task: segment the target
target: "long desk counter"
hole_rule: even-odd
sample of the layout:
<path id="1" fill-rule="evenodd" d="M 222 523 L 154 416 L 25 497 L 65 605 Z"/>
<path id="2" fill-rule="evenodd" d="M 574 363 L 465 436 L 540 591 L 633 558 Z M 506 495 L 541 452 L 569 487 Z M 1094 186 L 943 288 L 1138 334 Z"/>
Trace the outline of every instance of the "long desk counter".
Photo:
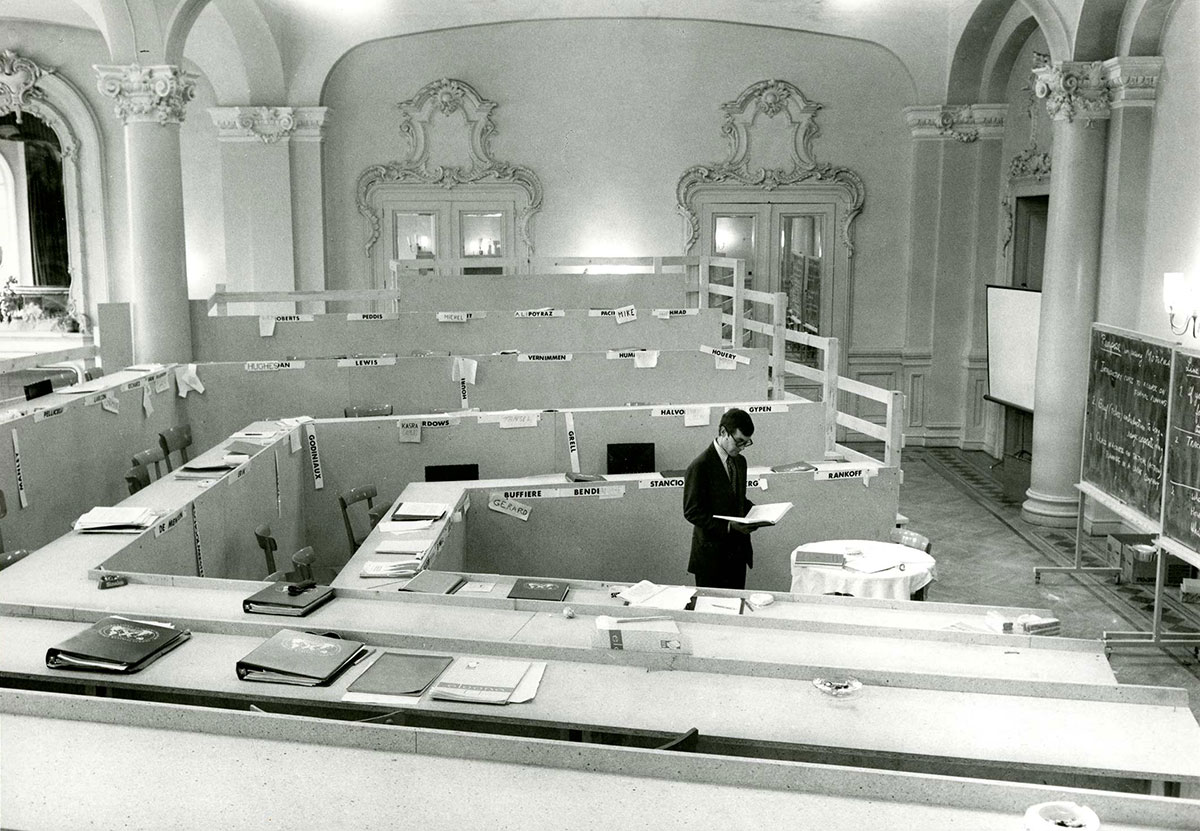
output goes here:
<path id="1" fill-rule="evenodd" d="M 1200 783 L 1200 727 L 1175 691 L 1156 688 L 1130 688 L 1143 694 L 1140 701 L 1089 700 L 866 686 L 852 698 L 831 698 L 802 680 L 688 671 L 649 671 L 641 667 L 550 659 L 535 699 L 502 707 L 430 700 L 428 694 L 411 703 L 367 705 L 340 700 L 350 684 L 367 669 L 373 657 L 350 669 L 328 687 L 310 688 L 239 681 L 233 666 L 262 642 L 261 636 L 200 634 L 141 672 L 127 676 L 46 668 L 45 650 L 82 630 L 79 623 L 5 617 L 0 619 L 0 640 L 22 646 L 0 654 L 0 677 L 60 686 L 71 684 L 175 697 L 192 694 L 208 700 L 299 707 L 305 711 L 365 709 L 444 719 L 452 729 L 471 729 L 471 723 L 507 724 L 519 735 L 587 730 L 671 736 L 697 727 L 707 747 L 742 755 L 766 753 L 769 758 L 845 763 L 847 757 L 866 766 L 895 766 L 907 770 L 1125 790 L 1162 792 L 1164 782 L 1190 787 Z"/>
<path id="2" fill-rule="evenodd" d="M 49 694 L 1 692 L 0 727 L 5 736 L 0 803 L 6 826 L 36 831 L 91 827 L 136 829 L 247 828 L 423 828 L 520 827 L 527 830 L 608 829 L 624 823 L 687 830 L 703 824 L 731 827 L 774 827 L 784 815 L 801 826 L 838 831 L 907 827 L 936 831 L 969 828 L 1019 828 L 1027 806 L 1064 799 L 1091 806 L 1107 831 L 1194 829 L 1200 822 L 1200 802 L 808 764 L 606 747 L 398 727 Z M 315 786 L 324 771 L 353 771 L 351 778 L 323 792 Z M 122 786 L 114 786 L 114 770 L 131 772 Z M 180 775 L 183 765 L 205 777 Z"/>

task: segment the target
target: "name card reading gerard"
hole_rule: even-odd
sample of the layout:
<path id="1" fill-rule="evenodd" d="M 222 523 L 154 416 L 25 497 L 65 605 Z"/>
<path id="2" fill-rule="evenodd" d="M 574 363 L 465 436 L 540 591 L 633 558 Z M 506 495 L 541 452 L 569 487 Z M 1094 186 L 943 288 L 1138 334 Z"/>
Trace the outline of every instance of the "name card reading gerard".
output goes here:
<path id="1" fill-rule="evenodd" d="M 342 358 L 338 360 L 337 365 L 340 368 L 355 368 L 389 366 L 395 366 L 397 358 L 393 356 L 387 357 L 366 357 Z"/>
<path id="2" fill-rule="evenodd" d="M 284 360 L 282 361 L 249 361 L 244 364 L 244 370 L 248 372 L 269 372 L 287 370 L 301 370 L 305 368 L 305 361 L 294 361 Z"/>
<path id="3" fill-rule="evenodd" d="M 514 312 L 514 317 L 519 318 L 541 318 L 564 317 L 566 311 L 562 309 L 546 308 L 542 309 L 520 310 Z"/>
<path id="4" fill-rule="evenodd" d="M 573 353 L 522 353 L 517 356 L 518 362 L 556 362 L 573 361 Z"/>
<path id="5" fill-rule="evenodd" d="M 528 521 L 531 511 L 531 507 L 520 502 L 500 494 L 490 494 L 488 502 L 488 508 L 493 511 L 507 515 L 523 521 Z"/>
<path id="6" fill-rule="evenodd" d="M 351 313 L 346 316 L 346 321 L 366 322 L 398 319 L 398 314 L 392 313 Z"/>

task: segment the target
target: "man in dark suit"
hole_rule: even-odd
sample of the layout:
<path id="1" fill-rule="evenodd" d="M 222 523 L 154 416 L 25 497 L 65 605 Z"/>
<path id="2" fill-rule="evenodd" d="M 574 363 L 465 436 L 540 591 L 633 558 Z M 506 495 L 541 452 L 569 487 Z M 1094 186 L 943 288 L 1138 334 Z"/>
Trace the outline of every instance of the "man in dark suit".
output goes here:
<path id="1" fill-rule="evenodd" d="M 687 468 L 684 489 L 684 517 L 694 526 L 688 568 L 699 587 L 745 589 L 746 567 L 752 567 L 752 549 L 750 535 L 755 527 L 722 519 L 714 519 L 714 515 L 745 516 L 753 504 L 746 499 L 747 465 L 741 451 L 752 444 L 753 421 L 744 410 L 733 408 L 722 415 L 716 439 Z"/>

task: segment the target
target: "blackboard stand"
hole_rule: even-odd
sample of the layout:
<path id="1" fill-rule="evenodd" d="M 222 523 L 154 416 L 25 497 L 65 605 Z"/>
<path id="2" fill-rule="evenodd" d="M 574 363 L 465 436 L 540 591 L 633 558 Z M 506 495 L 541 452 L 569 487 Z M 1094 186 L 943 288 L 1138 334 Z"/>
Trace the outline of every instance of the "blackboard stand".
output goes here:
<path id="1" fill-rule="evenodd" d="M 1102 566 L 1083 566 L 1082 561 L 1083 518 L 1084 514 L 1082 499 L 1077 516 L 1074 564 L 1070 566 L 1039 566 L 1034 568 L 1034 583 L 1041 583 L 1041 574 L 1054 572 L 1061 573 L 1103 575 L 1113 575 L 1115 582 L 1119 583 L 1121 571 L 1120 567 Z M 1137 521 L 1130 518 L 1130 511 L 1119 501 L 1083 481 L 1074 486 L 1084 496 L 1091 498 L 1133 524 L 1140 525 Z M 1156 528 L 1146 533 L 1158 533 L 1159 528 Z"/>
<path id="2" fill-rule="evenodd" d="M 1200 566 L 1200 553 L 1191 550 L 1166 537 L 1158 536 L 1155 541 L 1156 549 L 1156 573 L 1152 627 L 1150 631 L 1104 631 L 1103 638 L 1106 654 L 1110 654 L 1114 646 L 1156 648 L 1172 646 L 1181 647 L 1192 647 L 1194 656 L 1200 658 L 1200 635 L 1191 632 L 1185 633 L 1164 632 L 1162 626 L 1162 615 L 1168 553 L 1176 556 L 1195 566 Z"/>

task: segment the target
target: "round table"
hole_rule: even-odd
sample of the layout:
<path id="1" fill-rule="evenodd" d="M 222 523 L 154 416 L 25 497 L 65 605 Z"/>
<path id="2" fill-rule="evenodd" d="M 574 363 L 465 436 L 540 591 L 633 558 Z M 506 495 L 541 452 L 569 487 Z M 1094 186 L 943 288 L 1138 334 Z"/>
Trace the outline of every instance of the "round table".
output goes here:
<path id="1" fill-rule="evenodd" d="M 935 559 L 925 552 L 895 543 L 871 540 L 827 540 L 803 544 L 794 549 L 790 557 L 792 578 L 791 592 L 805 594 L 845 593 L 858 597 L 906 600 L 937 578 Z M 887 566 L 883 569 L 862 571 L 846 567 L 797 564 L 797 553 L 808 552 L 832 552 L 846 554 L 848 561 L 854 561 L 869 569 Z"/>

